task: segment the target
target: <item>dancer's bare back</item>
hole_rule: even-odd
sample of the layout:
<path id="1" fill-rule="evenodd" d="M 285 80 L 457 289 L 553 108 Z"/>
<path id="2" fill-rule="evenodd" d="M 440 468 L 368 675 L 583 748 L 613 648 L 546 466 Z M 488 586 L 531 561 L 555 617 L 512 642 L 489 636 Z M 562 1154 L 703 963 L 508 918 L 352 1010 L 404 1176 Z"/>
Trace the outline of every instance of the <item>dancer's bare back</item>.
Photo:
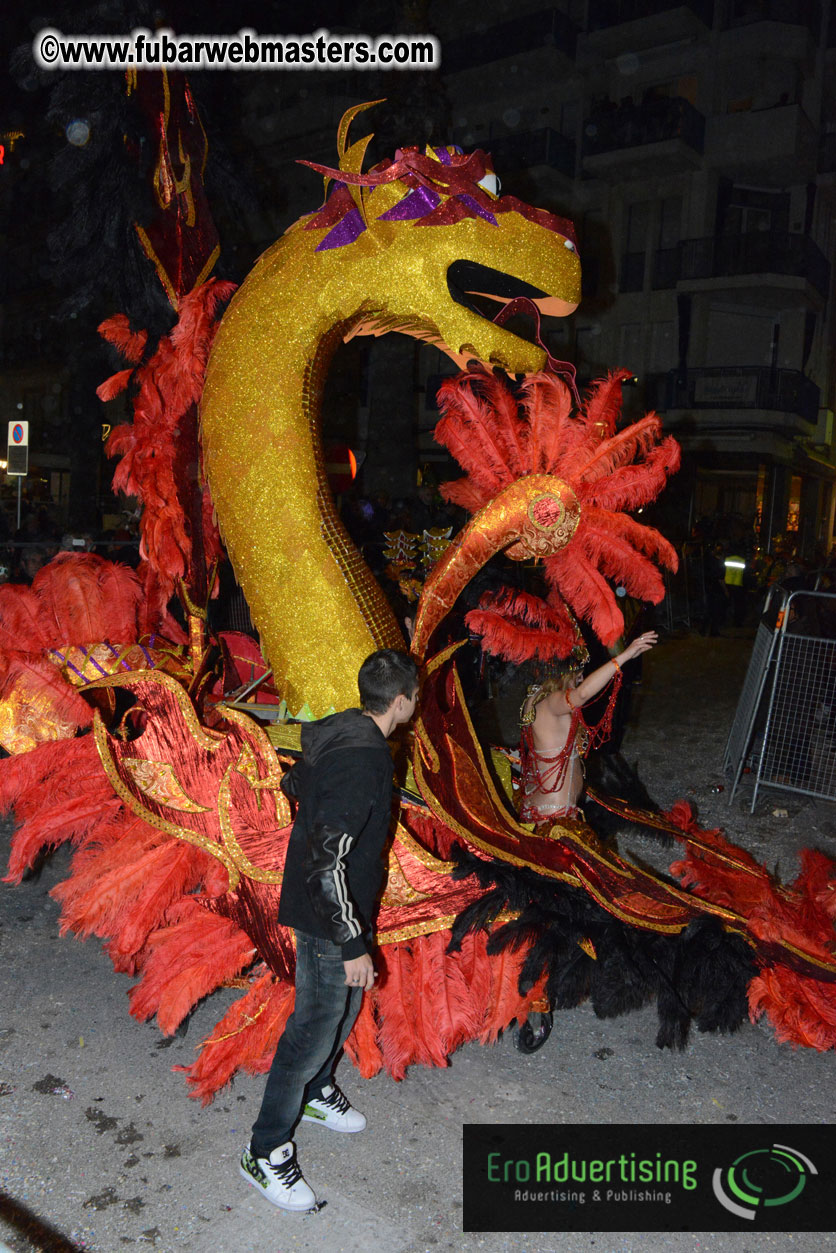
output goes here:
<path id="1" fill-rule="evenodd" d="M 584 678 L 579 671 L 569 678 L 565 689 L 552 691 L 538 699 L 538 688 L 531 692 L 523 707 L 524 720 L 534 706 L 534 718 L 531 727 L 530 773 L 524 778 L 521 814 L 522 820 L 544 821 L 551 817 L 563 816 L 576 810 L 583 785 L 583 770 L 577 741 L 578 723 L 576 712 L 602 691 L 626 662 L 647 651 L 657 643 L 658 635 L 651 631 L 639 636 L 619 654 Z"/>

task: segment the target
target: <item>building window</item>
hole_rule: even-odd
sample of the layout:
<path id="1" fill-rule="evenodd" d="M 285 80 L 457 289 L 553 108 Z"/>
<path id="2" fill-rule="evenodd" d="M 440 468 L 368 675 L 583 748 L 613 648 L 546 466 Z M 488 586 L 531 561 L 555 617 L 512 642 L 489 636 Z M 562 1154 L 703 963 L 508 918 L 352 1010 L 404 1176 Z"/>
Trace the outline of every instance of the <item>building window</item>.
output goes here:
<path id="1" fill-rule="evenodd" d="M 645 252 L 647 245 L 647 240 L 652 206 L 650 201 L 643 201 L 630 204 L 627 208 L 626 233 L 626 252 L 631 253 Z"/>
<path id="2" fill-rule="evenodd" d="M 681 237 L 682 207 L 682 195 L 677 195 L 664 198 L 660 205 L 659 231 L 658 248 L 663 249 L 672 248 L 679 244 Z"/>
<path id="3" fill-rule="evenodd" d="M 676 327 L 674 321 L 667 321 L 653 323 L 651 329 L 650 361 L 649 366 L 650 371 L 654 373 L 666 372 L 676 366 Z"/>
<path id="4" fill-rule="evenodd" d="M 745 234 L 760 231 L 765 232 L 770 230 L 772 217 L 770 210 L 765 208 L 731 204 L 726 217 L 725 234 Z"/>
<path id="5" fill-rule="evenodd" d="M 623 323 L 619 329 L 619 346 L 618 365 L 639 373 L 642 366 L 642 323 Z"/>
<path id="6" fill-rule="evenodd" d="M 560 111 L 560 133 L 566 138 L 576 142 L 581 115 L 580 103 L 577 99 L 562 103 Z"/>

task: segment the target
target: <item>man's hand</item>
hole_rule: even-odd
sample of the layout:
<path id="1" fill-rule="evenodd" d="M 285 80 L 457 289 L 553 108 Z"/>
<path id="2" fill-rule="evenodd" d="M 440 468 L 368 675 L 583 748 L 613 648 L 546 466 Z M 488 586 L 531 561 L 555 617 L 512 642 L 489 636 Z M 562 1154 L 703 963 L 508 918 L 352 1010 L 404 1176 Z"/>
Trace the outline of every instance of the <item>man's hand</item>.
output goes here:
<path id="1" fill-rule="evenodd" d="M 351 987 L 361 987 L 368 990 L 373 988 L 376 975 L 371 956 L 367 953 L 344 962 L 345 974 L 345 983 Z"/>

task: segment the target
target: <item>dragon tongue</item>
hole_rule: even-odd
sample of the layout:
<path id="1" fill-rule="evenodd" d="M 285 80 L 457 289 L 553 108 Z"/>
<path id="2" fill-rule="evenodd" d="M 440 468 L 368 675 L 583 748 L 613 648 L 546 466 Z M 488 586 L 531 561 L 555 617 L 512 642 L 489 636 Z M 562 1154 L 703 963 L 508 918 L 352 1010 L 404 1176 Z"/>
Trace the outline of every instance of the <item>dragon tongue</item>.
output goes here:
<path id="1" fill-rule="evenodd" d="M 540 325 L 541 321 L 540 312 L 536 305 L 529 297 L 519 296 L 507 301 L 493 319 L 493 323 L 501 327 L 505 325 L 509 319 L 517 314 L 526 314 L 532 317 L 535 323 L 536 341 L 540 347 L 544 347 L 540 337 L 541 329 Z"/>
<path id="2" fill-rule="evenodd" d="M 533 319 L 535 328 L 534 341 L 546 354 L 546 369 L 562 376 L 572 392 L 576 403 L 581 404 L 576 381 L 576 369 L 574 364 L 554 358 L 542 337 L 540 308 L 529 298 L 522 296 L 509 299 L 493 319 L 494 324 L 503 327 L 509 319 L 518 314 L 526 314 Z"/>

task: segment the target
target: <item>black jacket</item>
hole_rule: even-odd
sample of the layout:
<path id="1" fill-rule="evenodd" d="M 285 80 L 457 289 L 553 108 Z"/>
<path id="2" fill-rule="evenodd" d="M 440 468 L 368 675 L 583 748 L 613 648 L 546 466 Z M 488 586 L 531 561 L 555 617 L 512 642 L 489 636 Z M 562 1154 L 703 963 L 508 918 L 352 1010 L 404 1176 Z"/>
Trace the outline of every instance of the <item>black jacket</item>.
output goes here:
<path id="1" fill-rule="evenodd" d="M 390 826 L 393 765 L 386 739 L 375 723 L 358 709 L 350 709 L 301 727 L 302 758 L 285 779 L 285 791 L 299 798 L 299 808 L 289 843 L 278 913 L 279 922 L 341 945 L 344 961 L 368 952 L 373 909 L 383 875 L 382 854 Z"/>

